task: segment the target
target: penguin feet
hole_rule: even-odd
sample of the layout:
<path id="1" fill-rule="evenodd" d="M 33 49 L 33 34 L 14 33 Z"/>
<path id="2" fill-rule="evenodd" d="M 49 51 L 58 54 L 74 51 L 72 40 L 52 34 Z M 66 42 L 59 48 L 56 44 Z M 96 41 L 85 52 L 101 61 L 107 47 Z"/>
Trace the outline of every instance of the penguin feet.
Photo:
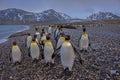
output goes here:
<path id="1" fill-rule="evenodd" d="M 32 63 L 38 63 L 38 59 L 35 58 Z"/>
<path id="2" fill-rule="evenodd" d="M 54 63 L 50 63 L 50 67 L 54 67 Z"/>
<path id="3" fill-rule="evenodd" d="M 14 63 L 14 66 L 19 65 L 21 65 L 21 62 L 18 61 Z"/>
<path id="4" fill-rule="evenodd" d="M 49 63 L 46 63 L 44 67 L 48 67 L 49 65 Z"/>
<path id="5" fill-rule="evenodd" d="M 69 68 L 66 68 L 64 71 L 65 75 L 67 76 L 71 76 L 72 75 L 72 71 L 69 71 Z"/>

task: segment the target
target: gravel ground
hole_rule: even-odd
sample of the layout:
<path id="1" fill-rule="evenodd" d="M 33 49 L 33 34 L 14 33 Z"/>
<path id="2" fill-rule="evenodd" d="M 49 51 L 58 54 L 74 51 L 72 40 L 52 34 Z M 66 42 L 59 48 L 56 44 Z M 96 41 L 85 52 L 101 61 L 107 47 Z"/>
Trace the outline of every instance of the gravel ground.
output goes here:
<path id="1" fill-rule="evenodd" d="M 32 60 L 29 56 L 28 58 L 28 51 L 25 44 L 26 33 L 30 32 L 32 35 L 34 32 L 33 28 L 30 28 L 30 30 L 28 30 L 18 33 L 14 34 L 11 36 L 10 36 L 8 41 L 4 43 L 0 44 L 0 80 L 120 80 L 120 25 L 118 24 L 111 24 L 107 25 L 106 25 L 98 27 L 87 27 L 87 33 L 89 34 L 91 43 L 91 48 L 89 48 L 89 52 L 88 53 L 82 52 L 84 53 L 80 53 L 85 64 L 81 65 L 78 59 L 76 57 L 72 70 L 72 74 L 70 75 L 69 76 L 64 73 L 63 68 L 60 61 L 60 56 L 59 56 L 55 59 L 55 63 L 54 66 L 46 66 L 45 61 L 40 58 L 39 62 L 37 64 L 33 63 L 32 64 Z M 18 45 L 19 45 L 22 52 L 22 63 L 14 66 L 10 60 L 11 49 L 11 45 L 13 41 L 17 41 Z M 80 36 L 82 32 L 82 28 L 81 27 L 77 27 L 77 29 L 69 29 L 63 28 L 63 30 L 66 34 L 70 34 L 71 36 L 71 42 L 75 45 L 77 46 L 79 37 Z M 53 36 L 52 38 L 52 42 L 54 43 Z M 41 28 L 38 29 L 41 31 Z M 94 49 L 95 51 L 91 50 Z"/>

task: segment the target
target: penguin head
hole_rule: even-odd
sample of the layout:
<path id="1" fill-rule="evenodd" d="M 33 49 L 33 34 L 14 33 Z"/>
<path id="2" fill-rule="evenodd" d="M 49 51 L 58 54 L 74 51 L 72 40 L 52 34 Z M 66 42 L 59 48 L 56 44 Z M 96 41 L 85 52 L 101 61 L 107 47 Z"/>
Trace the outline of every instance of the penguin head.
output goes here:
<path id="1" fill-rule="evenodd" d="M 35 28 L 35 31 L 38 31 L 38 28 Z"/>
<path id="2" fill-rule="evenodd" d="M 50 40 L 50 36 L 46 36 L 46 40 Z"/>
<path id="3" fill-rule="evenodd" d="M 17 44 L 15 40 L 13 43 L 13 46 L 16 46 Z"/>
<path id="4" fill-rule="evenodd" d="M 30 36 L 30 33 L 26 34 L 29 36 Z"/>
<path id="5" fill-rule="evenodd" d="M 34 35 L 34 39 L 38 38 L 37 37 L 37 35 Z"/>
<path id="6" fill-rule="evenodd" d="M 65 40 L 68 40 L 66 41 L 70 40 L 70 35 L 66 35 L 65 38 Z"/>
<path id="7" fill-rule="evenodd" d="M 35 38 L 32 38 L 32 42 L 35 42 Z"/>
<path id="8" fill-rule="evenodd" d="M 45 31 L 43 27 L 42 32 L 44 32 Z"/>
<path id="9" fill-rule="evenodd" d="M 64 37 L 66 35 L 64 33 L 60 33 L 61 37 Z"/>
<path id="10" fill-rule="evenodd" d="M 85 33 L 86 32 L 86 28 L 83 28 L 83 32 Z"/>

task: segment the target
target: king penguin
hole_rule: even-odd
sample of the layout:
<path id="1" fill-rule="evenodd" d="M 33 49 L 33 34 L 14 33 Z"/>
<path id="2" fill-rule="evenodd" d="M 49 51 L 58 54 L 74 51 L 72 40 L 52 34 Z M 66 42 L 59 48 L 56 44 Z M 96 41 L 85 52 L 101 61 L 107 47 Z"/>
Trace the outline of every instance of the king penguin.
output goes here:
<path id="1" fill-rule="evenodd" d="M 63 32 L 62 34 L 61 32 L 60 37 L 57 43 L 57 48 L 55 49 L 59 49 L 64 41 L 65 41 L 65 36 Z"/>
<path id="2" fill-rule="evenodd" d="M 62 28 L 59 26 L 58 26 L 54 33 L 54 37 L 56 42 L 57 43 L 61 33 L 62 33 Z"/>
<path id="3" fill-rule="evenodd" d="M 39 40 L 40 38 L 40 34 L 37 27 L 36 29 L 35 27 L 35 32 L 36 30 L 35 35 L 37 35 L 37 39 Z"/>
<path id="4" fill-rule="evenodd" d="M 68 69 L 71 73 L 72 69 L 74 63 L 75 57 L 78 57 L 81 64 L 82 64 L 83 60 L 82 60 L 80 55 L 75 47 L 76 46 L 72 46 L 74 45 L 70 42 L 70 35 L 66 35 L 65 40 L 62 45 L 61 48 L 60 52 L 62 67 L 63 65 L 64 70 Z M 75 53 L 76 53 L 76 54 L 75 55 Z"/>
<path id="5" fill-rule="evenodd" d="M 39 58 L 40 52 L 39 47 L 36 41 L 35 42 L 35 38 L 33 38 L 30 46 L 30 56 L 32 57 L 33 61 L 33 62 L 38 60 Z"/>
<path id="6" fill-rule="evenodd" d="M 79 40 L 78 44 L 79 44 L 80 51 L 83 52 L 83 51 L 87 52 L 88 46 L 90 46 L 89 37 L 86 31 L 86 29 L 87 28 L 83 27 L 83 33 L 79 39 L 78 42 Z"/>
<path id="7" fill-rule="evenodd" d="M 44 56 L 46 63 L 54 63 L 54 60 L 52 58 L 53 52 L 54 54 L 54 50 L 51 40 L 50 42 L 50 37 L 48 36 L 47 35 L 46 40 L 44 46 Z"/>
<path id="8" fill-rule="evenodd" d="M 43 34 L 40 40 L 41 48 L 43 49 L 44 48 L 44 44 L 46 40 L 46 35 L 47 35 L 44 31 Z"/>
<path id="9" fill-rule="evenodd" d="M 52 29 L 50 25 L 49 24 L 48 31 L 49 36 L 52 32 Z"/>
<path id="10" fill-rule="evenodd" d="M 61 58 L 61 62 L 64 69 L 68 68 L 70 72 L 72 69 L 72 68 L 74 61 L 75 57 L 74 52 L 72 45 L 69 40 L 70 40 L 70 36 L 68 35 L 66 35 L 65 40 L 62 45 L 60 52 L 61 54 L 60 53 Z"/>
<path id="11" fill-rule="evenodd" d="M 29 49 L 30 48 L 30 44 L 32 40 L 32 35 L 31 37 L 30 33 L 28 33 L 27 38 L 27 48 Z"/>
<path id="12" fill-rule="evenodd" d="M 12 49 L 12 59 L 14 64 L 18 63 L 16 62 L 21 63 L 21 56 L 22 54 L 19 47 L 16 43 L 17 42 L 13 42 Z"/>

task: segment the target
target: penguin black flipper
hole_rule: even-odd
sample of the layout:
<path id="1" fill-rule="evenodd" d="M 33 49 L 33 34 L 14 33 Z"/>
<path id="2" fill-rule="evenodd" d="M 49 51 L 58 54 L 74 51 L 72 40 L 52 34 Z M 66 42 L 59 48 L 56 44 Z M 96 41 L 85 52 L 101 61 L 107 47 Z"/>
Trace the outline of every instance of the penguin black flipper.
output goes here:
<path id="1" fill-rule="evenodd" d="M 82 36 L 83 35 L 81 35 L 78 40 L 78 47 L 80 47 L 80 46 L 79 43 L 80 45 L 80 40 Z"/>
<path id="2" fill-rule="evenodd" d="M 28 48 L 28 55 L 30 58 L 30 48 Z"/>
<path id="3" fill-rule="evenodd" d="M 91 42 L 89 37 L 88 35 L 89 45 L 90 46 L 91 46 Z"/>
<path id="4" fill-rule="evenodd" d="M 12 50 L 11 48 L 9 56 L 10 57 L 9 60 L 12 61 L 12 55 L 11 57 Z"/>
<path id="5" fill-rule="evenodd" d="M 41 55 L 42 59 L 44 59 L 44 55 L 42 51 Z"/>
<path id="6" fill-rule="evenodd" d="M 60 48 L 55 50 L 52 56 L 52 60 L 54 58 L 58 55 L 59 55 L 59 51 L 61 47 Z"/>
<path id="7" fill-rule="evenodd" d="M 77 50 L 77 48 L 75 48 L 75 46 L 71 43 L 72 46 L 74 51 L 76 52 L 76 55 L 79 59 L 81 66 L 83 63 L 83 61 L 80 54 Z"/>
<path id="8" fill-rule="evenodd" d="M 57 28 L 54 32 L 54 39 L 56 35 L 56 32 Z"/>

